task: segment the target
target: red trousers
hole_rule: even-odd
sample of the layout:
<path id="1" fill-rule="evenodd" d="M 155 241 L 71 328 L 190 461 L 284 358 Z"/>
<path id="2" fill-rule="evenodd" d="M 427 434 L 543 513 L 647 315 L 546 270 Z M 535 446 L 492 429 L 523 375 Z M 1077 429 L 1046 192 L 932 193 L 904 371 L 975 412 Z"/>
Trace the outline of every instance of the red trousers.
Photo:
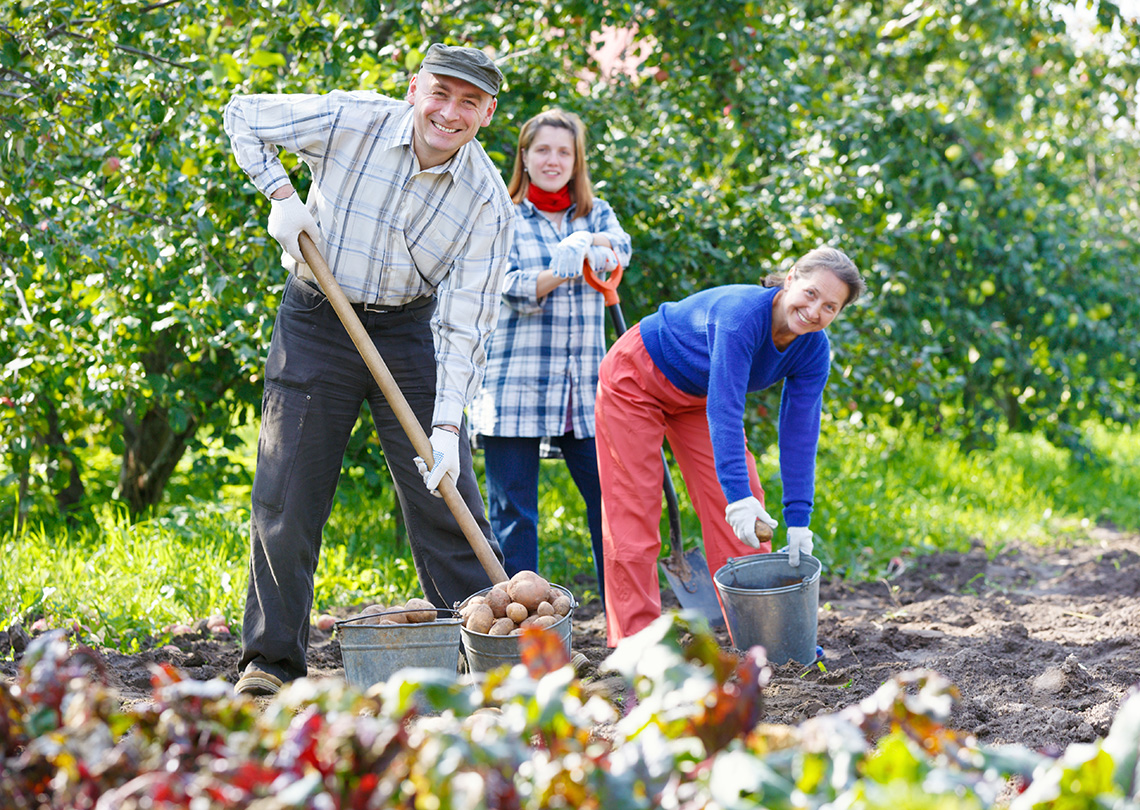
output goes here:
<path id="1" fill-rule="evenodd" d="M 662 614 L 657 560 L 662 546 L 660 528 L 664 473 L 660 451 L 666 437 L 700 521 L 709 573 L 715 573 L 730 558 L 771 551 L 770 541 L 756 550 L 739 541 L 724 517 L 727 502 L 717 478 L 706 412 L 706 398 L 680 392 L 654 364 L 642 343 L 639 326 L 635 325 L 612 346 L 601 364 L 596 406 L 596 442 L 603 506 L 603 539 L 607 633 L 609 647 L 645 628 Z M 763 503 L 765 499 L 752 454 L 745 450 L 752 493 Z"/>

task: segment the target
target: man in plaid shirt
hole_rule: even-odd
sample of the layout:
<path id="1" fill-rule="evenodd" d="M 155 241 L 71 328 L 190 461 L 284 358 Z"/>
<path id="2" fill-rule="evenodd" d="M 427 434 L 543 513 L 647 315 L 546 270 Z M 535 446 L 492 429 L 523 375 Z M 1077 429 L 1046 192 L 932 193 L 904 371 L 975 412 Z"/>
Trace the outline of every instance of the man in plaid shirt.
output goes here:
<path id="1" fill-rule="evenodd" d="M 492 61 L 477 49 L 432 45 L 402 101 L 365 91 L 234 97 L 224 111 L 236 161 L 272 203 L 267 230 L 284 248 L 283 263 L 289 272 L 267 359 L 257 466 L 252 492 L 250 580 L 243 625 L 242 674 L 237 691 L 272 695 L 287 681 L 304 676 L 314 578 L 323 527 L 329 516 L 345 450 L 363 401 L 368 401 L 405 518 L 413 558 L 425 597 L 444 608 L 491 584 L 453 516 L 432 496 L 443 475 L 450 474 L 496 553 L 472 464 L 463 411 L 482 381 L 486 340 L 495 323 L 513 228 L 513 206 L 500 175 L 475 138 L 494 115 L 502 76 Z M 297 243 L 302 230 L 314 240 L 430 438 L 436 465 L 421 478 L 413 447 L 304 260 Z M 307 164 L 313 177 L 306 204 L 300 201 L 277 155 L 284 147 Z"/>

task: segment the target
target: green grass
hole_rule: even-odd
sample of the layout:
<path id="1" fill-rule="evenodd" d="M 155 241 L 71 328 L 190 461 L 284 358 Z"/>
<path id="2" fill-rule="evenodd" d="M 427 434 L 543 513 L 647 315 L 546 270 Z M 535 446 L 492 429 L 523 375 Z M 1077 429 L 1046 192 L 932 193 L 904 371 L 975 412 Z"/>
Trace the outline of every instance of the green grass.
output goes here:
<path id="1" fill-rule="evenodd" d="M 1014 538 L 1049 544 L 1060 535 L 1079 539 L 1098 522 L 1133 531 L 1140 529 L 1140 436 L 1126 428 L 1089 427 L 1087 436 L 1101 460 L 1095 466 L 1076 464 L 1069 453 L 1033 436 L 1002 436 L 995 450 L 965 455 L 951 442 L 924 438 L 917 429 L 826 423 L 821 440 L 813 528 L 819 536 L 815 551 L 828 573 L 855 578 L 881 577 L 891 556 L 942 549 L 962 550 L 979 541 L 993 554 Z M 82 625 L 82 637 L 125 650 L 136 649 L 149 636 L 163 637 L 162 627 L 221 613 L 237 631 L 246 595 L 249 484 L 255 434 L 246 434 L 247 453 L 238 461 L 249 469 L 223 486 L 192 476 L 188 459 L 169 488 L 170 500 L 153 518 L 132 525 L 121 510 L 104 505 L 83 528 L 69 528 L 60 520 L 35 523 L 17 537 L 11 527 L 0 538 L 4 564 L 0 576 L 0 619 L 7 624 L 44 618 L 51 627 Z M 317 572 L 315 609 L 403 600 L 419 591 L 388 480 L 349 466 L 342 477 Z M 589 536 L 580 497 L 562 461 L 543 461 L 540 488 L 541 573 L 556 582 L 573 583 L 577 575 L 593 573 Z M 757 458 L 773 515 L 780 519 L 778 461 L 774 450 Z M 700 530 L 676 471 L 686 542 L 700 537 Z M 91 476 L 114 480 L 114 459 L 99 458 L 91 466 Z M 588 588 L 575 593 L 581 602 L 595 597 Z"/>
<path id="2" fill-rule="evenodd" d="M 1131 531 L 1140 527 L 1140 508 L 1134 495 L 1140 487 L 1140 437 L 1128 428 L 1088 427 L 1087 437 L 1096 450 L 1099 461 L 1093 465 L 1075 464 L 1071 454 L 1033 435 L 1002 435 L 995 450 L 965 454 L 952 442 L 923 437 L 918 430 L 832 424 L 824 426 L 817 471 L 817 500 L 812 529 L 821 537 L 814 552 L 829 568 L 853 578 L 880 576 L 892 556 L 934 550 L 962 550 L 981 542 L 993 555 L 1013 538 L 1046 544 L 1061 536 L 1082 537 L 1095 524 L 1109 524 Z M 767 455 L 762 458 L 762 477 L 777 484 L 769 496 L 778 504 L 777 458 Z"/>

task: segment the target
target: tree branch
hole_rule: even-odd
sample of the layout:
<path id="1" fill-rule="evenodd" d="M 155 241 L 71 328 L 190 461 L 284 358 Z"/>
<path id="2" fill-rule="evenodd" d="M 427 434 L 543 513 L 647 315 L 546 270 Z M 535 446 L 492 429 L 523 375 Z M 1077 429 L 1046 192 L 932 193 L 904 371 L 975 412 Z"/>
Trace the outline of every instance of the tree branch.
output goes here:
<path id="1" fill-rule="evenodd" d="M 119 44 L 115 44 L 113 48 L 130 53 L 158 62 L 167 64 L 182 69 L 190 69 L 188 65 L 161 57 L 155 54 L 148 52 L 129 46 Z"/>
<path id="2" fill-rule="evenodd" d="M 0 73 L 9 76 L 14 77 L 38 89 L 43 89 L 43 84 L 32 77 L 9 68 L 0 68 Z"/>
<path id="3" fill-rule="evenodd" d="M 115 203 L 109 200 L 96 189 L 92 188 L 72 179 L 65 177 L 61 177 L 63 181 L 90 193 L 110 208 L 130 215 L 144 218 L 163 225 L 169 226 L 173 224 L 171 220 L 128 208 Z"/>

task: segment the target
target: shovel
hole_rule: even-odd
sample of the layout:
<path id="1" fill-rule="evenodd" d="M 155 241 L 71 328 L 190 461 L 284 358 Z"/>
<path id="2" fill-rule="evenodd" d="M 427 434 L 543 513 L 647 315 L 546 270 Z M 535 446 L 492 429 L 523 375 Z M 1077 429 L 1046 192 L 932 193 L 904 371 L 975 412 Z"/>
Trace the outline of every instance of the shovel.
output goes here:
<path id="1" fill-rule="evenodd" d="M 670 541 L 670 555 L 661 561 L 660 565 L 682 608 L 693 610 L 704 616 L 711 626 L 723 626 L 725 622 L 716 590 L 702 549 L 695 547 L 685 551 L 677 497 L 664 448 L 661 452 L 664 472 L 663 485 L 667 505 Z M 620 305 L 620 299 L 616 291 L 623 272 L 620 266 L 603 281 L 595 274 L 588 261 L 583 265 L 583 275 L 588 284 L 601 293 L 618 337 L 625 333 L 626 327 Z M 757 535 L 763 540 L 771 537 L 771 529 L 757 520 Z"/>
<path id="2" fill-rule="evenodd" d="M 430 441 L 344 293 L 329 269 L 319 250 L 307 234 L 300 233 L 299 243 L 302 254 L 380 388 L 418 455 L 428 463 L 429 467 L 434 466 L 432 449 Z M 509 580 L 505 571 L 450 476 L 445 475 L 437 488 L 493 584 Z"/>

